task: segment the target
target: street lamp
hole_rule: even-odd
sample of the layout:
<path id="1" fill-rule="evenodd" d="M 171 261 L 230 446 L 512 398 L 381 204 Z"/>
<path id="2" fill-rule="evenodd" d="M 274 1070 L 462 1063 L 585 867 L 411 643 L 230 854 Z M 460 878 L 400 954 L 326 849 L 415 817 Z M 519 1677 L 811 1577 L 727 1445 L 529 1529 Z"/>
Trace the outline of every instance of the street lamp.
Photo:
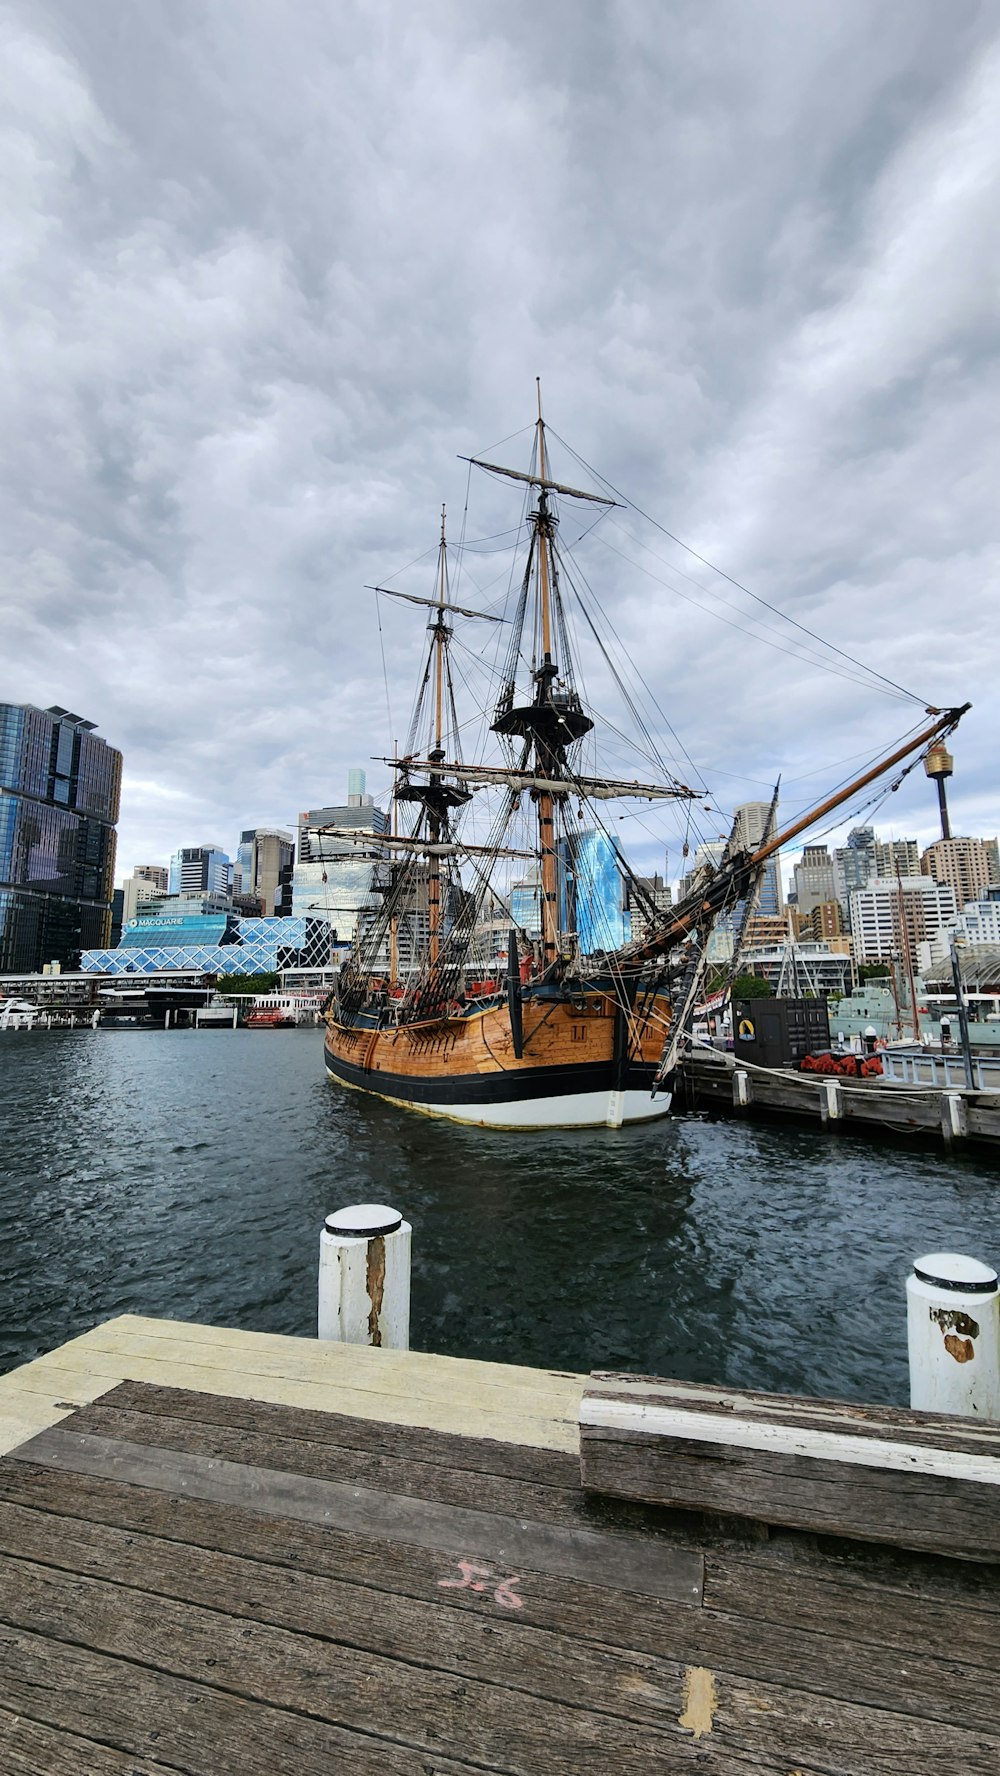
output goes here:
<path id="1" fill-rule="evenodd" d="M 952 926 L 949 930 L 949 949 L 952 973 L 956 996 L 960 1036 L 967 1086 L 970 1090 L 975 1089 L 975 1083 L 971 1051 L 966 1003 L 963 989 L 959 951 L 966 946 L 967 939 Z"/>

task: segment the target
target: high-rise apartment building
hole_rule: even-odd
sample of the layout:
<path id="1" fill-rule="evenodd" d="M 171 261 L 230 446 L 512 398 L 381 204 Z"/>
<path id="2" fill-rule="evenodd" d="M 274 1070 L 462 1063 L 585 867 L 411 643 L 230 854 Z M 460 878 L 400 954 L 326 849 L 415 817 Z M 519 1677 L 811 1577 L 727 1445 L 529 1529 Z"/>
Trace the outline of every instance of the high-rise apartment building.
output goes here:
<path id="1" fill-rule="evenodd" d="M 122 918 L 123 925 L 135 919 L 138 905 L 167 892 L 169 884 L 169 873 L 166 867 L 158 865 L 135 865 L 131 875 L 124 880 Z"/>
<path id="2" fill-rule="evenodd" d="M 218 846 L 206 844 L 182 848 L 173 854 L 170 861 L 169 878 L 169 893 L 213 894 L 230 892 L 232 867 L 228 855 Z"/>
<path id="3" fill-rule="evenodd" d="M 851 900 L 851 927 L 856 959 L 859 963 L 872 963 L 906 956 L 907 950 L 916 967 L 919 943 L 930 941 L 955 920 L 957 910 L 953 889 L 937 884 L 930 876 L 916 875 L 874 879 L 866 889 L 856 891 Z"/>
<path id="4" fill-rule="evenodd" d="M 833 860 L 825 845 L 806 845 L 799 863 L 795 865 L 793 875 L 797 909 L 800 913 L 811 915 L 815 908 L 836 898 Z"/>
<path id="5" fill-rule="evenodd" d="M 95 724 L 56 705 L 44 711 L 33 706 L 0 703 L 0 971 L 34 972 L 50 961 L 71 963 L 81 949 L 109 942 L 122 755 L 94 732 Z"/>
<path id="6" fill-rule="evenodd" d="M 704 868 L 717 869 L 722 861 L 727 849 L 727 841 L 723 836 L 717 839 L 700 843 L 696 848 L 690 870 L 681 877 L 679 883 L 679 896 L 682 901 L 693 890 L 698 873 Z"/>
<path id="7" fill-rule="evenodd" d="M 835 896 L 843 909 L 845 920 L 849 917 L 850 896 L 856 891 L 867 886 L 876 873 L 875 860 L 876 837 L 872 826 L 854 827 L 849 834 L 845 846 L 836 848 L 833 853 L 834 884 Z"/>
<path id="8" fill-rule="evenodd" d="M 828 941 L 841 937 L 845 930 L 845 919 L 839 899 L 832 899 L 820 903 L 814 907 L 809 915 L 810 931 L 813 938 L 817 941 Z"/>
<path id="9" fill-rule="evenodd" d="M 953 888 L 959 910 L 985 896 L 989 888 L 1000 883 L 996 841 L 958 837 L 935 842 L 924 851 L 920 862 L 921 871 L 937 882 Z"/>
<path id="10" fill-rule="evenodd" d="M 660 874 L 634 878 L 628 883 L 627 902 L 630 919 L 632 940 L 647 937 L 658 922 L 657 915 L 665 914 L 672 906 L 672 894 L 670 886 Z"/>
<path id="11" fill-rule="evenodd" d="M 897 877 L 916 876 L 920 874 L 919 846 L 915 839 L 876 841 L 874 849 L 875 876 L 885 879 Z"/>

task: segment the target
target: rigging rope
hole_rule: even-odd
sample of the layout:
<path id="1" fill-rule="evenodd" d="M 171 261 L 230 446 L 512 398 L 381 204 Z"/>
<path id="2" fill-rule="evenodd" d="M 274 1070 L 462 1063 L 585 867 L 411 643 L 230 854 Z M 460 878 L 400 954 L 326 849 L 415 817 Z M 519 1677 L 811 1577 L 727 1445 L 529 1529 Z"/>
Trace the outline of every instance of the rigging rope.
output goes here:
<path id="1" fill-rule="evenodd" d="M 724 579 L 735 588 L 770 612 L 870 676 L 878 679 L 906 698 L 927 708 L 927 700 L 908 690 L 884 674 L 877 671 L 798 621 L 749 588 L 678 537 L 632 501 L 590 465 L 557 433 L 553 434 L 568 452 L 583 468 L 627 506 L 687 553 Z"/>

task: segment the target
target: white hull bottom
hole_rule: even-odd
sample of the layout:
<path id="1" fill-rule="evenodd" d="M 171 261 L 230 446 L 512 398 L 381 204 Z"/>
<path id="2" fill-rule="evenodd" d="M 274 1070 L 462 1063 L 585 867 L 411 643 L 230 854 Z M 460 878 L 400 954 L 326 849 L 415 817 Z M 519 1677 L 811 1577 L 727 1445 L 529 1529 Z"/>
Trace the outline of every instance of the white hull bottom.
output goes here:
<path id="1" fill-rule="evenodd" d="M 466 1125 L 509 1130 L 530 1130 L 605 1127 L 613 1128 L 659 1119 L 670 1113 L 671 1093 L 663 1092 L 653 1098 L 648 1090 L 596 1091 L 489 1104 L 424 1103 L 386 1095 L 384 1101 L 427 1115 L 449 1119 Z"/>

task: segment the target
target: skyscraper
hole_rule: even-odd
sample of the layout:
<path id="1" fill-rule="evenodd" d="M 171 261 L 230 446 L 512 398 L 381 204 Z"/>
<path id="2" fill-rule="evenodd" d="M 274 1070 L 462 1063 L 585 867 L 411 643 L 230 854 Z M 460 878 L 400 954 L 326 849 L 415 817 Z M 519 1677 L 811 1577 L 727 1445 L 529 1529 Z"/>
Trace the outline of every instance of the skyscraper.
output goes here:
<path id="1" fill-rule="evenodd" d="M 136 910 L 140 902 L 153 898 L 168 891 L 168 871 L 163 865 L 135 865 L 131 875 L 125 879 L 123 886 L 123 900 L 122 919 L 124 925 L 136 917 Z"/>
<path id="2" fill-rule="evenodd" d="M 953 889 L 934 882 L 929 876 L 917 875 L 874 878 L 866 888 L 855 892 L 851 902 L 851 925 L 856 962 L 872 963 L 907 955 L 915 964 L 918 944 L 932 939 L 955 920 L 957 910 Z"/>
<path id="3" fill-rule="evenodd" d="M 262 904 L 264 915 L 269 917 L 277 915 L 282 872 L 288 870 L 294 862 L 295 844 L 292 834 L 281 829 L 258 828 L 243 830 L 237 854 L 238 885 L 234 873 L 234 892 L 257 897 Z"/>
<path id="4" fill-rule="evenodd" d="M 174 893 L 227 893 L 231 886 L 231 864 L 228 855 L 215 845 L 205 844 L 178 849 L 171 857 L 169 875 L 169 892 Z"/>
<path id="5" fill-rule="evenodd" d="M 33 706 L 0 703 L 0 970 L 35 971 L 48 961 L 73 962 L 79 950 L 109 942 L 122 754 L 94 733 L 95 724 L 56 705 L 44 711 Z"/>
<path id="6" fill-rule="evenodd" d="M 753 851 L 763 843 L 771 810 L 771 802 L 749 802 L 736 807 L 734 814 L 734 843 L 737 848 Z M 768 859 L 764 866 L 755 911 L 761 915 L 776 915 L 781 912 L 784 902 L 778 859 L 777 854 Z M 773 832 L 778 830 L 778 805 L 775 804 Z"/>
<path id="7" fill-rule="evenodd" d="M 347 802 L 301 813 L 298 826 L 298 860 L 292 874 L 292 909 L 295 916 L 325 917 L 336 931 L 340 942 L 353 942 L 360 911 L 372 904 L 375 861 L 386 854 L 377 839 L 389 831 L 389 819 L 365 792 L 365 773 L 359 769 L 350 771 Z M 371 845 L 337 839 L 329 829 L 339 827 L 372 834 Z"/>
<path id="8" fill-rule="evenodd" d="M 871 826 L 853 827 L 844 847 L 838 847 L 833 854 L 834 881 L 835 895 L 842 908 L 846 920 L 849 916 L 850 896 L 858 890 L 867 887 L 875 872 L 875 832 Z"/>
<path id="9" fill-rule="evenodd" d="M 811 914 L 815 908 L 836 898 L 834 868 L 833 861 L 825 845 L 807 845 L 803 851 L 801 861 L 795 865 L 793 873 L 797 908 L 800 913 Z"/>

